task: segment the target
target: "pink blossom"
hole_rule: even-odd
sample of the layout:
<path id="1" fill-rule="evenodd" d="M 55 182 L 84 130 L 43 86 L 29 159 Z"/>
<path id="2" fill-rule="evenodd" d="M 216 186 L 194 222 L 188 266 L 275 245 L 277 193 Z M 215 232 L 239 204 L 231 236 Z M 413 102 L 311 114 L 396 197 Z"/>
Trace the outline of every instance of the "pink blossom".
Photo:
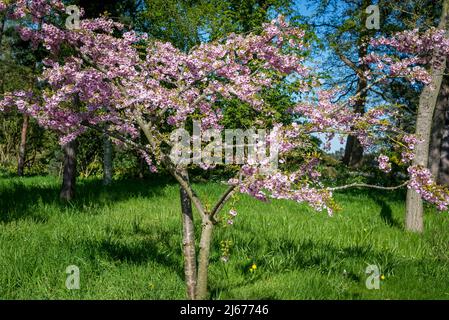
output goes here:
<path id="1" fill-rule="evenodd" d="M 389 161 L 389 157 L 385 155 L 381 155 L 378 157 L 379 169 L 387 173 L 391 171 L 391 164 Z"/>

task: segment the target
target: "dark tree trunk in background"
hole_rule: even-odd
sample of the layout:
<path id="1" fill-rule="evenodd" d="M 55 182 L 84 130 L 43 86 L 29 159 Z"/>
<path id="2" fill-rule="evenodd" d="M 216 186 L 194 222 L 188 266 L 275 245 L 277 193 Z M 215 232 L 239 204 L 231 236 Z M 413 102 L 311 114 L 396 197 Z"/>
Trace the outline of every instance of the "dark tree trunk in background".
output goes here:
<path id="1" fill-rule="evenodd" d="M 445 76 L 442 83 L 434 113 L 432 127 L 429 156 L 429 167 L 435 180 L 439 183 L 442 183 L 442 180 L 448 181 L 449 177 L 444 177 L 444 175 L 448 175 L 449 173 L 444 173 L 443 166 L 446 166 L 447 171 L 447 164 L 442 163 L 445 161 L 442 154 L 443 150 L 443 144 L 444 144 L 447 149 L 447 142 L 443 143 L 443 137 L 447 129 L 446 125 L 448 120 L 447 117 L 449 110 L 449 78 Z M 449 72 L 447 67 L 445 73 Z M 448 150 L 444 151 L 447 155 Z"/>
<path id="2" fill-rule="evenodd" d="M 103 179 L 103 184 L 105 185 L 109 185 L 112 181 L 113 162 L 112 157 L 112 143 L 110 137 L 105 133 L 104 132 L 103 139 L 103 147 L 104 151 L 103 156 L 103 168 L 104 172 Z"/>
<path id="3" fill-rule="evenodd" d="M 363 148 L 362 146 L 356 137 L 352 136 L 348 136 L 345 148 L 345 152 L 344 156 L 342 160 L 344 164 L 348 166 L 353 168 L 357 168 L 361 166 L 363 158 Z"/>
<path id="4" fill-rule="evenodd" d="M 195 291 L 197 279 L 196 262 L 195 239 L 194 226 L 193 219 L 192 204 L 190 199 L 186 191 L 180 186 L 181 207 L 182 211 L 183 239 L 184 266 L 185 278 L 187 289 L 187 295 L 189 299 L 194 300 L 196 295 Z M 187 180 L 188 178 L 188 174 L 185 170 L 184 175 Z"/>
<path id="5" fill-rule="evenodd" d="M 145 160 L 143 158 L 139 153 L 138 156 L 138 160 L 139 164 L 138 175 L 139 179 L 143 179 L 144 177 L 145 164 Z"/>
<path id="6" fill-rule="evenodd" d="M 446 122 L 447 121 L 443 131 L 442 141 L 441 146 L 440 163 L 438 179 L 438 183 L 444 185 L 449 186 L 449 120 L 447 116 L 446 118 Z M 448 115 L 449 110 L 446 114 L 448 116 Z"/>
<path id="7" fill-rule="evenodd" d="M 3 14 L 1 18 L 0 25 L 0 53 L 2 50 L 2 45 L 3 37 L 5 26 L 6 20 L 6 16 Z"/>
<path id="8" fill-rule="evenodd" d="M 355 102 L 354 111 L 360 114 L 364 114 L 368 93 L 367 94 L 368 83 L 364 73 L 368 70 L 366 64 L 357 65 L 342 53 L 340 51 L 339 55 L 343 62 L 351 68 L 356 74 L 358 78 L 356 93 L 359 96 Z M 363 147 L 360 142 L 356 137 L 349 135 L 347 139 L 344 156 L 342 162 L 346 165 L 353 168 L 359 168 L 363 163 L 363 154 L 364 152 Z M 367 56 L 367 44 L 369 41 L 369 37 L 368 30 L 364 28 L 360 32 L 358 43 L 358 59 Z M 363 0 L 361 7 L 363 10 L 371 4 L 369 0 Z"/>
<path id="9" fill-rule="evenodd" d="M 342 160 L 344 164 L 353 168 L 357 168 L 362 165 L 363 157 L 363 148 L 361 144 L 357 138 L 353 136 L 349 135 L 347 139 L 344 156 Z M 354 108 L 357 113 L 364 114 L 365 110 L 365 106 L 367 97 L 367 91 L 366 93 L 367 83 L 366 78 L 359 76 L 357 91 L 359 95 Z M 362 49 L 360 54 L 366 54 L 366 49 Z M 364 72 L 364 68 L 362 68 L 360 72 Z"/>
<path id="10" fill-rule="evenodd" d="M 1 17 L 0 26 L 0 54 L 2 54 L 2 45 L 4 30 L 5 29 L 6 17 L 4 13 Z M 3 77 L 1 77 L 0 80 L 0 93 L 4 93 L 4 82 L 5 82 Z"/>
<path id="11" fill-rule="evenodd" d="M 64 156 L 64 160 L 63 179 L 62 188 L 60 194 L 61 200 L 68 201 L 72 200 L 74 198 L 75 192 L 76 177 L 77 173 L 76 168 L 76 158 L 77 142 L 78 141 L 74 140 L 63 146 Z"/>
<path id="12" fill-rule="evenodd" d="M 18 162 L 18 176 L 20 177 L 24 175 L 24 168 L 26 156 L 26 151 L 27 135 L 29 124 L 29 116 L 27 115 L 23 115 L 23 121 L 21 133 L 21 137 L 19 149 Z"/>
<path id="13" fill-rule="evenodd" d="M 444 129 L 445 113 L 443 109 L 442 110 L 443 105 L 438 101 L 434 114 L 431 135 L 429 155 L 429 168 L 431 172 L 434 179 L 438 179 L 440 166 L 441 156 L 441 149 L 442 137 Z"/>

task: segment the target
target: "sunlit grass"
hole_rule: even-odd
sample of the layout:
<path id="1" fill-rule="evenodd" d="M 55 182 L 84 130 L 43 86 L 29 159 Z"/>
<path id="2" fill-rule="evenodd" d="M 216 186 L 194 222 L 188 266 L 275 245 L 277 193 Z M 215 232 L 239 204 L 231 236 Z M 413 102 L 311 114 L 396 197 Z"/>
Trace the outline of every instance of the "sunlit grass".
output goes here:
<path id="1" fill-rule="evenodd" d="M 313 211 L 305 206 L 286 201 L 260 202 L 241 195 L 236 208 L 238 213 L 233 226 L 216 228 L 211 259 L 209 288 L 213 299 L 449 299 L 449 214 L 427 210 L 425 220 L 425 232 L 422 236 L 403 231 L 404 194 L 353 190 L 335 196 L 342 208 L 333 218 Z M 34 177 L 21 179 L 13 178 L 0 178 L 0 299 L 186 299 L 181 251 L 181 223 L 178 187 L 159 178 L 148 181 L 119 181 L 108 187 L 103 187 L 99 181 L 84 180 L 79 182 L 77 200 L 70 204 L 61 204 L 58 199 L 59 182 L 53 178 Z M 370 264 L 378 265 L 384 278 L 379 290 L 368 290 L 365 285 L 366 278 L 365 269 Z M 219 184 L 210 183 L 194 185 L 210 207 L 225 187 Z M 66 268 L 69 264 L 79 266 L 81 275 L 81 290 L 69 290 L 65 288 Z M 227 240 L 231 241 L 229 262 L 221 261 L 220 243 Z M 258 267 L 251 271 L 253 263 Z"/>

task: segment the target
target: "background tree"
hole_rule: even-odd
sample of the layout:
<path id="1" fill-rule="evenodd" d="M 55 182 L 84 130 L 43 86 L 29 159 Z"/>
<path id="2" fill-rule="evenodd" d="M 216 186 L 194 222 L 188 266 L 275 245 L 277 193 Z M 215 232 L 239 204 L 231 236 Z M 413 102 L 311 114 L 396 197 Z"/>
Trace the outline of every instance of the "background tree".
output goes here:
<path id="1" fill-rule="evenodd" d="M 23 176 L 25 171 L 25 165 L 31 170 L 34 164 L 40 171 L 46 164 L 46 155 L 52 152 L 54 144 L 46 144 L 52 139 L 51 134 L 45 132 L 26 114 L 20 115 L 14 112 L 0 114 L 0 123 L 4 129 L 0 134 L 0 162 L 5 166 L 12 169 L 15 164 L 15 170 L 19 176 Z M 1 12 L 1 19 L 0 44 L 0 70 L 4 76 L 0 80 L 0 94 L 6 91 L 16 89 L 35 90 L 36 75 L 39 71 L 39 62 L 43 54 L 42 50 L 36 50 L 32 48 L 29 42 L 22 41 L 15 29 L 15 25 L 8 16 L 9 12 Z M 44 145 L 46 150 L 42 150 Z"/>
<path id="2" fill-rule="evenodd" d="M 415 156 L 413 162 L 417 166 L 428 167 L 429 149 L 433 117 L 437 103 L 440 90 L 443 79 L 443 75 L 446 68 L 446 57 L 441 52 L 435 51 L 433 57 L 434 65 L 431 70 L 432 76 L 432 82 L 426 86 L 421 94 L 419 103 L 416 126 L 416 133 L 423 141 L 417 147 L 415 151 Z M 414 190 L 409 189 L 407 193 L 406 208 L 406 228 L 411 231 L 423 232 L 423 202 L 419 194 Z M 449 35 L 447 31 L 448 26 L 449 0 L 443 0 L 443 7 L 438 28 L 446 31 L 446 35 Z"/>

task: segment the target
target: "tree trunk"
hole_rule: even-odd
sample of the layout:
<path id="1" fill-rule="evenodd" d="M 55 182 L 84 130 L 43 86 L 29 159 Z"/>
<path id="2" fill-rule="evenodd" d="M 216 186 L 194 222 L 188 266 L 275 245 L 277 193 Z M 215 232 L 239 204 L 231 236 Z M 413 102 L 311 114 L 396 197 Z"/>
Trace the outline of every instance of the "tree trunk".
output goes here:
<path id="1" fill-rule="evenodd" d="M 447 140 L 446 135 L 448 118 L 447 118 L 449 110 L 449 78 L 444 75 L 433 118 L 430 146 L 429 163 L 429 167 L 435 180 L 440 184 L 447 184 L 449 180 L 448 164 L 447 163 L 448 159 L 443 156 L 443 151 L 447 155 L 449 151 L 447 141 L 445 143 L 443 139 Z M 449 68 L 446 68 L 445 73 L 449 72 Z"/>
<path id="2" fill-rule="evenodd" d="M 358 168 L 362 165 L 363 157 L 363 147 L 357 138 L 353 136 L 349 135 L 347 139 L 344 156 L 342 160 L 344 164 L 350 167 L 354 168 Z M 355 112 L 362 114 L 366 113 L 365 112 L 365 107 L 367 96 L 366 87 L 367 89 L 367 82 L 365 78 L 359 77 L 358 85 L 357 90 L 357 94 L 359 94 L 359 97 L 356 102 L 355 107 Z M 363 52 L 359 53 L 363 55 Z M 361 50 L 366 52 L 366 50 Z"/>
<path id="3" fill-rule="evenodd" d="M 208 267 L 209 263 L 210 249 L 212 241 L 213 225 L 212 221 L 208 220 L 203 221 L 202 228 L 202 232 L 200 242 L 200 248 L 198 266 L 198 273 L 196 291 L 196 299 L 201 300 L 207 299 L 208 295 L 207 285 L 208 283 Z"/>
<path id="4" fill-rule="evenodd" d="M 185 279 L 187 290 L 187 295 L 189 299 L 194 300 L 195 298 L 196 278 L 197 274 L 196 265 L 195 237 L 192 206 L 191 201 L 186 191 L 180 186 L 181 207 L 182 211 L 183 239 L 183 247 L 184 263 Z M 183 172 L 187 180 L 188 178 L 187 172 Z"/>
<path id="5" fill-rule="evenodd" d="M 349 135 L 347 139 L 347 140 L 345 148 L 345 153 L 343 157 L 342 162 L 346 165 L 352 168 L 357 168 L 361 166 L 363 158 L 363 148 L 357 138 L 351 135 Z"/>
<path id="6" fill-rule="evenodd" d="M 367 97 L 367 91 L 368 83 L 366 77 L 364 75 L 368 68 L 365 64 L 358 66 L 354 65 L 349 59 L 343 57 L 343 60 L 355 70 L 358 77 L 358 81 L 356 93 L 359 95 L 354 107 L 355 113 L 364 114 Z M 353 168 L 359 168 L 363 163 L 363 147 L 356 137 L 349 135 L 347 139 L 344 156 L 342 162 L 346 165 Z M 358 43 L 358 52 L 359 58 L 363 57 L 367 55 L 367 45 L 364 44 L 368 42 L 367 30 L 362 29 Z M 364 10 L 369 4 L 365 1 L 362 6 Z"/>
<path id="7" fill-rule="evenodd" d="M 429 151 L 432 123 L 434 113 L 441 85 L 446 64 L 445 58 L 436 57 L 436 52 L 433 59 L 436 62 L 436 59 L 443 60 L 440 67 L 432 67 L 431 73 L 432 75 L 432 80 L 430 84 L 425 86 L 421 95 L 417 114 L 416 129 L 416 134 L 424 141 L 416 146 L 415 151 L 415 157 L 412 164 L 428 168 Z M 406 229 L 415 232 L 423 232 L 423 203 L 421 198 L 417 192 L 409 188 L 407 192 L 406 209 Z M 446 29 L 447 13 L 449 6 L 449 0 L 444 0 L 442 13 L 439 25 L 439 29 Z"/>
<path id="8" fill-rule="evenodd" d="M 448 97 L 443 97 L 443 91 L 445 91 L 444 83 L 443 83 L 434 113 L 431 134 L 430 146 L 429 155 L 429 168 L 435 180 L 437 180 L 439 175 L 440 164 L 441 158 L 441 153 L 442 137 L 444 129 L 445 117 L 445 111 L 444 109 L 448 102 L 443 103 L 443 99 Z"/>
<path id="9" fill-rule="evenodd" d="M 23 121 L 21 133 L 21 140 L 19 148 L 18 163 L 18 176 L 21 177 L 24 175 L 24 169 L 26 154 L 26 150 L 27 134 L 29 123 L 29 116 L 27 115 L 23 115 Z"/>
<path id="10" fill-rule="evenodd" d="M 103 135 L 103 147 L 104 151 L 103 156 L 103 185 L 109 185 L 112 181 L 112 172 L 113 170 L 112 165 L 113 167 L 112 158 L 112 143 L 110 138 L 107 134 L 106 131 Z"/>
<path id="11" fill-rule="evenodd" d="M 407 189 L 406 206 L 406 230 L 414 232 L 423 232 L 423 202 L 419 194 L 415 191 L 411 189 Z"/>
<path id="12" fill-rule="evenodd" d="M 201 201 L 191 188 L 188 179 L 188 174 L 187 170 L 179 172 L 175 165 L 171 161 L 169 156 L 162 156 L 163 162 L 180 185 L 181 189 L 181 204 L 183 212 L 183 241 L 185 245 L 183 250 L 185 265 L 185 274 L 187 285 L 187 292 L 189 297 L 192 297 L 192 284 L 196 282 L 194 293 L 195 299 L 206 299 L 208 295 L 207 289 L 209 260 L 214 220 L 214 216 L 232 193 L 232 189 L 223 196 L 226 198 L 221 198 L 212 211 L 208 212 L 201 202 Z M 198 270 L 195 278 L 195 246 L 193 216 L 191 212 L 192 203 L 195 205 L 202 219 L 202 229 L 199 249 Z M 150 144 L 155 145 L 155 141 L 147 123 L 142 119 L 138 118 L 137 120 L 147 139 Z"/>
<path id="13" fill-rule="evenodd" d="M 3 52 L 3 45 L 2 47 L 3 40 L 3 36 L 5 29 L 6 18 L 6 14 L 2 14 L 4 15 L 1 15 L 0 28 L 0 56 Z M 4 84 L 5 80 L 4 77 L 1 77 L 0 80 L 0 93 L 4 94 Z"/>
<path id="14" fill-rule="evenodd" d="M 64 156 L 64 160 L 63 179 L 62 188 L 60 194 L 61 200 L 68 201 L 72 200 L 75 194 L 76 174 L 77 176 L 76 167 L 76 152 L 77 144 L 76 140 L 74 140 L 63 146 Z"/>
<path id="15" fill-rule="evenodd" d="M 6 20 L 6 16 L 4 13 L 1 17 L 0 26 L 0 54 L 2 51 L 2 44 L 4 31 L 5 27 Z"/>
<path id="16" fill-rule="evenodd" d="M 138 160 L 139 164 L 138 175 L 139 179 L 143 179 L 144 177 L 145 160 L 143 159 L 142 155 L 138 154 Z"/>
<path id="17" fill-rule="evenodd" d="M 442 130 L 442 134 L 441 145 L 439 169 L 438 176 L 438 180 L 437 180 L 439 184 L 449 186 L 449 110 L 448 105 L 446 105 L 445 120 L 445 124 Z"/>

